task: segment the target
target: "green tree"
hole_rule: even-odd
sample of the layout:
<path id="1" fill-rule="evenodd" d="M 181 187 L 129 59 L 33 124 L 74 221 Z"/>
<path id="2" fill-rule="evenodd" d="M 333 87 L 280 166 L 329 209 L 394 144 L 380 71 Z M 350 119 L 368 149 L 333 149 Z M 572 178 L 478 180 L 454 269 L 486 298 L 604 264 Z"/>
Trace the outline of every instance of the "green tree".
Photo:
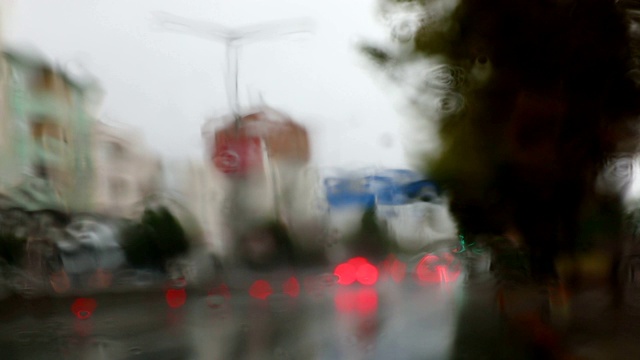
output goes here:
<path id="1" fill-rule="evenodd" d="M 3 231 L 0 234 L 0 259 L 5 261 L 7 265 L 14 266 L 20 266 L 21 262 L 24 257 L 26 249 L 26 239 L 18 237 L 9 232 Z"/>
<path id="2" fill-rule="evenodd" d="M 360 227 L 347 240 L 347 246 L 351 253 L 358 256 L 363 256 L 373 260 L 380 260 L 390 254 L 398 250 L 397 245 L 384 225 L 380 224 L 375 207 L 369 207 L 364 212 L 361 218 Z"/>
<path id="3" fill-rule="evenodd" d="M 164 206 L 157 209 L 146 208 L 140 222 L 130 225 L 124 232 L 124 249 L 127 259 L 132 266 L 140 268 L 150 268 L 164 271 L 167 261 L 187 253 L 190 247 L 190 243 L 185 231 L 176 218 Z"/>

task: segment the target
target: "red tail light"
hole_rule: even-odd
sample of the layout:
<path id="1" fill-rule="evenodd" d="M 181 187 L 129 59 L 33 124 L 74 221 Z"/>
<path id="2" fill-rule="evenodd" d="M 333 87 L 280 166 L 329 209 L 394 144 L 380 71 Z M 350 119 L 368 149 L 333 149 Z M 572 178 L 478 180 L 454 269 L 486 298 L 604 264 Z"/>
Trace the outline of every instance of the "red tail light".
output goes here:
<path id="1" fill-rule="evenodd" d="M 72 305 L 71 310 L 76 316 L 77 318 L 82 319 L 88 319 L 93 313 L 97 307 L 97 301 L 92 298 L 77 298 Z"/>
<path id="2" fill-rule="evenodd" d="M 337 282 L 342 285 L 348 285 L 352 283 L 356 280 L 356 274 L 357 270 L 356 267 L 348 263 L 344 263 L 337 266 L 334 273 L 338 278 Z"/>
<path id="3" fill-rule="evenodd" d="M 272 287 L 267 281 L 263 280 L 256 280 L 252 285 L 249 290 L 249 294 L 253 297 L 259 299 L 264 300 L 273 293 Z"/>
<path id="4" fill-rule="evenodd" d="M 366 263 L 359 266 L 356 275 L 357 279 L 361 284 L 366 285 L 372 285 L 376 283 L 378 278 L 378 271 L 376 267 L 368 263 Z"/>
<path id="5" fill-rule="evenodd" d="M 356 257 L 351 259 L 346 262 L 356 267 L 357 268 L 362 265 L 368 263 L 367 259 L 366 259 L 362 257 Z"/>
<path id="6" fill-rule="evenodd" d="M 365 258 L 359 257 L 351 259 L 345 263 L 340 264 L 335 268 L 334 273 L 338 278 L 338 283 L 342 285 L 348 285 L 357 280 L 359 282 L 364 285 L 372 285 L 376 283 L 378 278 L 378 271 L 376 267 L 368 262 Z"/>
<path id="7" fill-rule="evenodd" d="M 300 285 L 298 281 L 295 277 L 290 277 L 283 285 L 283 292 L 287 294 L 292 297 L 296 297 L 299 295 L 300 291 Z"/>
<path id="8" fill-rule="evenodd" d="M 187 297 L 185 289 L 168 289 L 165 295 L 167 303 L 171 308 L 178 308 L 182 306 L 186 303 L 186 297 Z"/>

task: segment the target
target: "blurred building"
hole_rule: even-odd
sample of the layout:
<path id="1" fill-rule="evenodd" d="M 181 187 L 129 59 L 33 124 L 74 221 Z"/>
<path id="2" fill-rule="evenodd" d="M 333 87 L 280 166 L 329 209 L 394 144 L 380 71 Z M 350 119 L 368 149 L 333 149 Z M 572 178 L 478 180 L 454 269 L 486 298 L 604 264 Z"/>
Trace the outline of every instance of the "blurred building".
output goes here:
<path id="1" fill-rule="evenodd" d="M 237 122 L 232 116 L 212 119 L 203 126 L 202 130 L 207 146 L 207 153 L 215 168 L 226 174 L 237 177 L 253 173 L 264 173 L 266 164 L 274 161 L 302 165 L 308 164 L 310 157 L 310 146 L 307 130 L 302 126 L 298 124 L 286 114 L 267 107 L 247 111 L 247 115 L 241 116 Z"/>
<path id="2" fill-rule="evenodd" d="M 329 209 L 329 225 L 340 238 L 357 230 L 362 216 L 367 209 L 375 208 L 378 220 L 385 224 L 389 233 L 403 250 L 413 251 L 440 240 L 456 238 L 456 226 L 448 210 L 446 200 L 439 193 L 436 185 L 426 179 L 420 174 L 408 169 L 383 169 L 374 168 L 355 171 L 335 169 L 322 175 Z"/>
<path id="3" fill-rule="evenodd" d="M 142 210 L 141 205 L 146 198 L 157 193 L 161 188 L 162 172 L 160 159 L 146 145 L 141 134 L 133 129 L 110 125 L 100 122 L 94 122 L 92 129 L 92 156 L 94 160 L 93 195 L 93 211 L 111 216 L 129 218 L 136 218 Z"/>
<path id="4" fill-rule="evenodd" d="M 310 149 L 308 135 L 306 129 L 295 122 L 288 115 L 266 107 L 249 111 L 237 121 L 232 117 L 210 120 L 202 129 L 207 147 L 207 153 L 213 167 L 234 181 L 233 183 L 243 188 L 237 196 L 248 198 L 250 208 L 259 211 L 271 212 L 270 216 L 279 216 L 286 210 L 293 179 L 297 177 L 299 171 L 307 165 L 310 157 Z"/>
<path id="5" fill-rule="evenodd" d="M 92 115 L 89 110 L 95 95 L 102 93 L 94 79 L 73 79 L 61 69 L 49 63 L 41 56 L 24 52 L 4 51 L 0 60 L 0 91 L 2 95 L 2 118 L 0 122 L 0 192 L 5 200 L 14 206 L 22 207 L 29 210 L 48 209 L 73 210 L 82 211 L 90 208 L 93 168 L 91 152 L 91 133 Z"/>
<path id="6" fill-rule="evenodd" d="M 237 179 L 225 175 L 210 162 L 193 159 L 189 160 L 164 161 L 164 192 L 170 195 L 181 206 L 175 207 L 176 213 L 186 223 L 193 218 L 200 229 L 205 247 L 211 252 L 221 257 L 232 256 L 234 235 L 233 225 L 243 226 L 248 230 L 252 224 L 274 219 L 274 190 L 267 184 L 265 176 L 245 177 Z M 321 235 L 317 227 L 323 211 L 317 205 L 318 199 L 323 199 L 318 187 L 313 185 L 316 181 L 315 173 L 310 168 L 300 172 L 295 182 L 291 182 L 290 191 L 296 199 L 289 210 L 288 223 L 291 230 L 309 238 L 309 233 Z M 236 204 L 239 197 L 241 205 Z"/>
<path id="7" fill-rule="evenodd" d="M 310 142 L 307 130 L 286 114 L 267 107 L 263 106 L 247 112 L 236 121 L 232 116 L 212 119 L 203 126 L 202 132 L 207 148 L 207 159 L 211 167 L 221 174 L 230 185 L 225 195 L 228 211 L 224 212 L 232 234 L 237 234 L 248 228 L 253 224 L 268 220 L 279 219 L 285 222 L 292 231 L 309 234 L 309 229 L 318 227 L 319 211 L 317 201 L 320 197 L 318 190 L 319 179 L 317 174 L 309 168 L 310 154 Z"/>
<path id="8" fill-rule="evenodd" d="M 184 197 L 184 204 L 194 216 L 202 230 L 206 247 L 213 253 L 223 256 L 228 254 L 230 245 L 229 230 L 225 221 L 224 215 L 227 210 L 228 204 L 226 196 L 230 188 L 230 184 L 223 174 L 216 170 L 208 163 L 192 160 L 184 162 L 181 167 L 183 176 L 181 180 L 180 190 Z"/>

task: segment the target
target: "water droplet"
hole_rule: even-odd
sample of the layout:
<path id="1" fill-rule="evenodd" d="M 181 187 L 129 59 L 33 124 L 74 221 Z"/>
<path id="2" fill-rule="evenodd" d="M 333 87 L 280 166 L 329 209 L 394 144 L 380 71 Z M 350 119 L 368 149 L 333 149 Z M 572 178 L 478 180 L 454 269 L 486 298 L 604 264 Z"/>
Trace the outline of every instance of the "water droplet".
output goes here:
<path id="1" fill-rule="evenodd" d="M 207 297 L 207 305 L 211 308 L 215 309 L 219 309 L 225 302 L 225 297 L 221 295 L 211 295 Z"/>
<path id="2" fill-rule="evenodd" d="M 443 113 L 449 114 L 454 113 L 460 110 L 464 105 L 464 99 L 461 95 L 454 93 L 449 93 L 444 96 L 438 100 L 438 110 Z"/>
<path id="3" fill-rule="evenodd" d="M 129 352 L 134 355 L 139 355 L 143 352 L 141 348 L 137 347 L 132 347 L 134 348 L 129 349 Z"/>
<path id="4" fill-rule="evenodd" d="M 84 320 L 89 318 L 97 308 L 97 303 L 95 299 L 91 298 L 79 298 L 74 301 L 71 307 L 71 311 L 80 319 Z"/>
<path id="5" fill-rule="evenodd" d="M 335 286 L 338 282 L 338 276 L 328 273 L 324 273 L 326 274 L 321 275 L 321 279 L 322 283 L 325 287 L 330 287 Z"/>
<path id="6" fill-rule="evenodd" d="M 26 343 L 27 342 L 31 342 L 36 336 L 37 338 L 37 332 L 33 331 L 25 330 L 27 331 L 21 331 L 16 334 L 16 339 L 17 341 Z"/>

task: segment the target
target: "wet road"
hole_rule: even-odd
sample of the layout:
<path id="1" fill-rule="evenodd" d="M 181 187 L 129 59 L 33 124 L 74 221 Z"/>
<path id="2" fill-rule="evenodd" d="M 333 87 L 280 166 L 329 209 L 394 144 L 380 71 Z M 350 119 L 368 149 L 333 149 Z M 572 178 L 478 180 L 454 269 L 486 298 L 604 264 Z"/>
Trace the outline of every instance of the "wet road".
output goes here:
<path id="1" fill-rule="evenodd" d="M 453 285 L 421 287 L 409 284 L 401 285 L 389 282 L 372 287 L 363 286 L 333 287 L 310 294 L 302 293 L 296 297 L 275 294 L 262 301 L 237 292 L 229 300 L 221 301 L 203 292 L 187 291 L 176 296 L 159 291 L 94 296 L 95 310 L 85 303 L 85 310 L 78 310 L 78 298 L 6 299 L 0 303 L 0 346 L 2 359 L 306 359 L 446 359 L 451 344 L 455 303 Z"/>
<path id="2" fill-rule="evenodd" d="M 354 359 L 463 359 L 526 358 L 523 354 L 532 354 L 526 345 L 514 342 L 497 315 L 491 293 L 481 281 L 468 285 L 453 283 L 422 286 L 406 280 L 402 285 L 384 281 L 374 286 L 334 286 L 310 293 L 301 292 L 297 297 L 274 293 L 263 301 L 237 291 L 228 299 L 193 290 L 166 292 L 161 290 L 96 296 L 80 301 L 76 298 L 45 298 L 26 300 L 13 297 L 0 301 L 0 350 L 2 359 Z M 625 309 L 617 312 L 607 309 L 601 295 L 596 292 L 580 294 L 574 301 L 574 320 L 564 328 L 566 339 L 573 352 L 589 359 L 625 359 L 640 358 L 640 347 L 637 341 L 640 330 L 639 292 L 635 290 L 630 293 Z M 511 341 L 510 347 L 504 350 L 505 339 Z"/>

